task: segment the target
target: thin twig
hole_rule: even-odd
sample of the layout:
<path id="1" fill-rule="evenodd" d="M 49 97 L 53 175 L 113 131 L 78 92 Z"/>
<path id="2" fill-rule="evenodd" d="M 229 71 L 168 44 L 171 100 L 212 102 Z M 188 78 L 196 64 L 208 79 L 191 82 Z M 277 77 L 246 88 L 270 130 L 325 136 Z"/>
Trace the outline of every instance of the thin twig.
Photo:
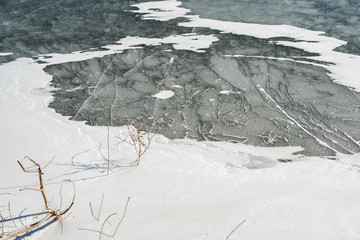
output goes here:
<path id="1" fill-rule="evenodd" d="M 17 228 L 17 226 L 12 216 L 11 211 L 10 202 L 8 202 L 8 211 L 11 219 L 15 227 Z"/>
<path id="2" fill-rule="evenodd" d="M 63 220 L 61 216 L 60 217 L 61 231 L 61 235 L 63 232 Z"/>
<path id="3" fill-rule="evenodd" d="M 27 227 L 25 227 L 19 230 L 16 230 L 6 235 L 9 236 L 3 240 L 10 240 L 12 238 L 28 232 L 38 227 L 43 223 L 55 217 L 56 216 L 48 214 L 46 217 L 39 221 Z"/>
<path id="4" fill-rule="evenodd" d="M 55 156 L 45 165 L 46 166 L 41 169 L 43 170 L 50 165 L 50 164 L 55 158 Z"/>
<path id="5" fill-rule="evenodd" d="M 118 213 L 113 213 L 109 215 L 103 223 L 100 231 L 99 240 L 101 240 L 103 232 L 103 228 L 105 224 L 111 216 L 115 215 Z"/>
<path id="6" fill-rule="evenodd" d="M 104 193 L 102 193 L 102 198 L 101 203 L 99 208 L 98 213 L 97 221 L 99 222 L 100 218 L 100 215 L 103 203 L 104 197 Z"/>
<path id="7" fill-rule="evenodd" d="M 124 142 L 128 144 L 133 146 L 135 151 L 137 155 L 137 158 L 135 162 L 137 166 L 139 165 L 142 155 L 148 150 L 151 143 L 151 141 L 155 134 L 151 134 L 151 129 L 147 128 L 146 127 L 145 133 L 140 130 L 141 129 L 133 125 L 131 120 L 127 118 L 126 121 L 126 125 L 128 132 L 128 136 L 124 139 L 119 138 L 121 137 L 115 137 L 121 140 L 117 143 L 119 144 Z M 130 140 L 127 140 L 128 137 L 130 137 Z M 145 139 L 146 136 L 146 141 Z"/>
<path id="8" fill-rule="evenodd" d="M 73 187 L 73 198 L 71 203 L 67 209 L 60 213 L 60 217 L 61 216 L 67 213 L 71 208 L 74 204 L 76 195 L 76 189 L 74 183 L 69 179 L 64 180 L 62 181 L 67 181 L 71 183 Z"/>
<path id="9" fill-rule="evenodd" d="M 43 173 L 41 168 L 39 164 L 30 158 L 26 156 L 25 155 L 24 159 L 26 158 L 32 162 L 34 163 L 34 165 L 38 168 L 37 170 L 33 169 L 34 170 L 26 169 L 24 168 L 22 164 L 18 161 L 17 161 L 18 163 L 21 167 L 23 171 L 28 173 L 31 172 L 38 172 L 39 180 L 40 184 L 40 188 L 39 189 L 29 188 L 20 189 L 20 191 L 27 190 L 31 190 L 40 191 L 42 194 L 45 206 L 48 212 L 50 213 L 53 211 L 49 208 L 48 203 L 47 196 L 46 196 L 44 188 L 43 179 L 42 177 Z"/>
<path id="10" fill-rule="evenodd" d="M 128 197 L 127 203 L 126 203 L 123 215 L 113 234 L 112 237 L 114 238 L 115 235 L 125 216 L 126 214 L 127 209 L 129 201 L 130 201 L 130 197 Z"/>
<path id="11" fill-rule="evenodd" d="M 4 223 L 5 219 L 3 217 L 1 213 L 0 212 L 0 216 L 2 225 L 2 233 L 0 234 L 0 238 L 3 238 L 1 237 L 5 234 L 4 227 Z"/>
<path id="12" fill-rule="evenodd" d="M 226 238 L 226 240 L 228 240 L 229 237 L 243 224 L 246 220 L 246 219 L 243 221 L 235 227 L 235 228 Z"/>
<path id="13" fill-rule="evenodd" d="M 61 202 L 60 209 L 49 209 L 49 203 L 47 199 L 45 191 L 43 182 L 42 175 L 43 174 L 42 169 L 38 163 L 28 157 L 23 157 L 26 158 L 30 161 L 34 163 L 33 167 L 37 167 L 37 169 L 32 169 L 26 168 L 18 161 L 19 164 L 23 171 L 29 173 L 37 172 L 39 176 L 40 187 L 39 189 L 35 188 L 25 188 L 19 190 L 33 190 L 42 192 L 43 199 L 45 203 L 45 207 L 49 214 L 41 220 L 30 225 L 11 232 L 6 235 L 7 237 L 3 240 L 7 240 L 19 236 L 39 227 L 46 222 L 52 220 L 56 221 L 60 219 L 61 223 L 61 233 L 63 229 L 62 215 L 66 214 L 74 204 L 76 194 L 75 187 L 74 183 L 70 180 L 63 180 L 68 181 L 73 185 L 74 193 L 73 198 L 71 203 L 65 211 L 61 211 L 62 205 L 62 184 L 60 187 L 60 196 Z M 10 209 L 10 202 L 9 204 L 9 212 L 12 219 Z"/>
<path id="14" fill-rule="evenodd" d="M 93 96 L 100 101 L 103 108 L 107 115 L 107 142 L 108 158 L 108 162 L 107 175 L 109 175 L 110 161 L 110 114 L 103 101 L 96 95 Z"/>
<path id="15" fill-rule="evenodd" d="M 62 185 L 61 183 L 59 192 L 60 198 L 60 205 L 59 209 L 61 212 L 62 206 L 62 199 L 63 201 L 62 194 Z"/>

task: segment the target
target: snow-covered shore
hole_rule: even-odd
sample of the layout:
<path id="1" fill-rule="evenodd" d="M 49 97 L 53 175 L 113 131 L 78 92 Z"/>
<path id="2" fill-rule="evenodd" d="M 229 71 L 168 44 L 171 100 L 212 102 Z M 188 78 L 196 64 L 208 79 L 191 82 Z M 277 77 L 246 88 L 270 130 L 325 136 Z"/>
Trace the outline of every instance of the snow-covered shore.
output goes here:
<path id="1" fill-rule="evenodd" d="M 156 136 L 151 146 L 138 167 L 132 166 L 131 161 L 137 159 L 129 146 L 122 144 L 116 146 L 116 139 L 111 136 L 111 175 L 106 177 L 106 128 L 87 126 L 81 122 L 68 121 L 47 107 L 50 76 L 42 71 L 42 66 L 29 59 L 19 59 L 13 62 L 0 66 L 0 71 L 4 77 L 1 86 L 2 111 L 5 115 L 1 119 L 1 148 L 2 156 L 1 179 L 1 203 L 3 215 L 7 215 L 7 202 L 11 203 L 12 214 L 18 225 L 32 223 L 33 217 L 24 217 L 44 210 L 42 200 L 38 192 L 27 191 L 19 192 L 19 188 L 27 186 L 35 187 L 38 183 L 36 174 L 24 174 L 16 162 L 26 154 L 44 166 L 55 155 L 54 161 L 45 169 L 46 190 L 53 201 L 53 207 L 59 206 L 59 187 L 62 179 L 72 179 L 76 186 L 76 199 L 70 215 L 64 217 L 64 231 L 60 235 L 60 224 L 56 223 L 32 235 L 32 239 L 62 239 L 97 238 L 102 222 L 111 212 L 119 213 L 112 221 L 117 222 L 122 213 L 127 197 L 131 197 L 126 217 L 116 236 L 127 239 L 224 239 L 238 223 L 246 219 L 245 223 L 233 234 L 232 238 L 253 239 L 358 239 L 360 231 L 359 225 L 360 195 L 358 191 L 360 184 L 360 166 L 356 163 L 357 155 L 338 157 L 336 161 L 319 158 L 299 157 L 291 154 L 300 148 L 261 148 L 239 144 L 198 142 L 191 140 L 169 140 L 161 136 Z M 65 184 L 63 188 L 64 205 L 71 200 L 72 188 Z M 104 200 L 100 222 L 93 218 L 91 211 L 97 213 L 103 192 Z M 111 135 L 126 135 L 125 128 L 111 128 Z M 10 220 L 4 223 L 6 231 L 14 228 Z M 109 234 L 113 229 L 106 225 L 104 232 Z M 289 159 L 293 162 L 281 163 L 278 159 Z"/>
<path id="2" fill-rule="evenodd" d="M 118 145 L 115 136 L 126 136 L 126 127 L 110 127 L 110 152 L 111 168 L 110 175 L 106 176 L 107 160 L 107 127 L 86 126 L 83 122 L 69 121 L 46 106 L 51 99 L 49 82 L 52 78 L 42 70 L 47 65 L 36 63 L 32 58 L 21 58 L 0 66 L 1 88 L 0 147 L 1 156 L 0 185 L 0 211 L 7 219 L 4 223 L 5 232 L 16 229 L 8 212 L 8 203 L 11 203 L 11 213 L 18 228 L 36 221 L 33 216 L 44 209 L 40 192 L 17 190 L 23 187 L 38 187 L 37 174 L 24 173 L 15 161 L 19 160 L 30 166 L 23 158 L 25 154 L 44 166 L 55 156 L 49 166 L 44 170 L 45 188 L 53 207 L 60 207 L 59 187 L 63 184 L 62 192 L 63 206 L 67 205 L 73 196 L 72 187 L 61 180 L 71 179 L 76 187 L 75 205 L 63 218 L 63 233 L 60 232 L 60 221 L 32 234 L 28 239 L 96 239 L 106 217 L 113 213 L 118 213 L 110 219 L 113 226 L 105 224 L 103 239 L 108 239 L 122 215 L 127 198 L 131 197 L 126 215 L 116 235 L 116 239 L 142 240 L 147 239 L 167 240 L 184 239 L 224 239 L 241 221 L 246 220 L 228 239 L 274 239 L 317 240 L 360 239 L 360 173 L 359 154 L 349 155 L 338 154 L 334 160 L 317 157 L 306 157 L 293 154 L 299 151 L 300 147 L 266 148 L 222 142 L 199 142 L 192 140 L 171 140 L 159 135 L 155 136 L 149 150 L 143 157 L 138 167 L 131 163 L 137 158 L 131 147 L 125 144 Z M 64 54 L 54 54 L 47 64 L 86 59 L 116 52 L 111 50 L 100 52 Z M 96 218 L 103 193 L 104 199 L 99 222 Z M 205 41 L 207 45 L 216 40 L 212 38 Z"/>

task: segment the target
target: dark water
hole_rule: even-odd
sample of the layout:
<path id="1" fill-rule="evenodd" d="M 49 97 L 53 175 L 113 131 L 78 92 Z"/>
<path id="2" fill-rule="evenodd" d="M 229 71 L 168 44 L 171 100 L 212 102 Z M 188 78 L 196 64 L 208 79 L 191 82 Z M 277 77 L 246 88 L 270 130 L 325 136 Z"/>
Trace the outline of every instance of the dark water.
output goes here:
<path id="1" fill-rule="evenodd" d="M 191 28 L 179 27 L 177 23 L 187 20 L 177 19 L 164 22 L 142 20 L 140 15 L 131 12 L 134 1 L 69 1 L 4 1 L 0 3 L 0 52 L 14 52 L 12 56 L 0 57 L 0 61 L 7 62 L 19 57 L 32 57 L 36 60 L 37 54 L 66 53 L 77 51 L 93 51 L 128 36 L 137 36 L 147 38 L 161 38 L 188 33 L 217 36 L 218 40 L 202 53 L 185 50 L 177 50 L 170 44 L 151 46 L 88 60 L 47 66 L 44 70 L 53 76 L 52 84 L 54 100 L 48 105 L 59 113 L 73 120 L 84 121 L 91 125 L 107 125 L 107 116 L 99 99 L 103 102 L 110 113 L 112 126 L 123 126 L 126 117 L 134 119 L 140 124 L 153 125 L 157 132 L 171 138 L 192 138 L 200 140 L 222 140 L 264 146 L 300 146 L 304 148 L 303 155 L 333 155 L 337 152 L 345 153 L 360 152 L 360 147 L 357 142 L 360 138 L 359 94 L 344 86 L 334 83 L 324 68 L 304 63 L 274 59 L 267 57 L 294 59 L 314 63 L 305 57 L 317 55 L 300 49 L 273 44 L 272 40 L 223 33 L 205 28 Z M 184 1 L 183 6 L 205 18 L 266 24 L 287 24 L 314 30 L 325 31 L 327 35 L 348 41 L 347 45 L 341 47 L 337 50 L 359 55 L 359 3 L 348 1 L 329 3 L 322 1 L 278 1 L 274 4 L 243 0 L 209 1 L 195 1 Z M 168 99 L 158 99 L 151 96 L 162 90 L 174 91 L 174 96 Z M 230 57 L 226 55 L 240 55 L 243 57 Z M 262 56 L 267 58 L 255 58 L 251 56 Z"/>

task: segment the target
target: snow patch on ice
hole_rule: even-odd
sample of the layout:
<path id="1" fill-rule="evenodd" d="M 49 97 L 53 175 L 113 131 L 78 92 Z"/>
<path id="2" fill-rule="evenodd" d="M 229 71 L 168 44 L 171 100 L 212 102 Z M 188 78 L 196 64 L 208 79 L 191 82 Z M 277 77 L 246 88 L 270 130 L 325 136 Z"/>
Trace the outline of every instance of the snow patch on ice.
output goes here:
<path id="1" fill-rule="evenodd" d="M 174 97 L 174 92 L 169 90 L 165 90 L 161 91 L 158 93 L 154 95 L 151 96 L 157 98 L 162 99 L 167 99 L 172 97 L 173 95 Z"/>
<path id="2" fill-rule="evenodd" d="M 57 53 L 42 55 L 38 55 L 39 59 L 45 61 L 45 65 L 58 64 L 69 62 L 84 61 L 93 58 L 98 58 L 113 54 L 120 53 L 128 49 L 138 49 L 143 47 L 140 45 L 153 46 L 164 44 L 172 44 L 175 49 L 180 50 L 187 50 L 197 52 L 206 52 L 202 49 L 210 48 L 209 47 L 212 43 L 219 40 L 213 35 L 203 35 L 185 34 L 183 35 L 172 35 L 163 39 L 159 38 L 152 38 L 132 37 L 128 36 L 118 41 L 117 44 L 102 46 L 101 49 L 105 49 L 107 50 L 92 51 L 88 52 L 78 51 L 67 54 L 61 54 Z"/>
<path id="3" fill-rule="evenodd" d="M 166 21 L 187 15 L 185 14 L 191 11 L 189 10 L 184 8 L 180 8 L 181 2 L 177 1 L 169 0 L 171 1 L 160 1 L 148 2 L 137 4 L 131 5 L 136 8 L 137 6 L 138 10 L 132 10 L 132 12 L 144 14 L 143 19 L 150 20 Z"/>
<path id="4" fill-rule="evenodd" d="M 135 48 L 141 45 L 154 46 L 162 44 L 172 44 L 175 49 L 180 50 L 187 50 L 197 52 L 205 52 L 203 49 L 209 48 L 212 43 L 219 40 L 213 35 L 172 35 L 162 39 L 158 38 L 153 38 L 131 37 L 127 37 L 118 41 L 122 49 L 127 48 L 125 49 Z M 117 45 L 104 46 L 111 49 L 116 50 Z"/>
<path id="5" fill-rule="evenodd" d="M 0 56 L 8 56 L 14 54 L 12 53 L 1 53 L 0 51 Z"/>

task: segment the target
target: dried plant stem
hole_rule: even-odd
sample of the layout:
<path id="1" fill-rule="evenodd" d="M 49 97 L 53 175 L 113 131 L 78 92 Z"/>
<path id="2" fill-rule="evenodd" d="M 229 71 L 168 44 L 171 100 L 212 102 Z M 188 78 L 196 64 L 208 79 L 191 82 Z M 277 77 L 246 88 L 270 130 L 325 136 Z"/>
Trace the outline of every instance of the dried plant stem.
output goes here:
<path id="1" fill-rule="evenodd" d="M 17 227 L 17 226 L 13 218 L 11 213 L 11 209 L 10 202 L 8 202 L 8 211 L 11 219 L 15 227 Z"/>
<path id="2" fill-rule="evenodd" d="M 103 223 L 100 231 L 99 240 L 101 240 L 102 239 L 103 229 L 106 222 L 108 222 L 108 219 L 114 215 L 118 214 L 117 213 L 113 213 L 111 214 L 107 217 Z"/>
<path id="3" fill-rule="evenodd" d="M 107 171 L 107 175 L 109 175 L 110 163 L 110 139 L 109 141 L 110 137 L 110 126 L 109 119 L 108 119 L 107 134 L 107 142 L 108 158 L 108 162 Z"/>
<path id="4" fill-rule="evenodd" d="M 58 209 L 53 210 L 49 208 L 49 204 L 44 188 L 43 180 L 42 176 L 43 174 L 41 166 L 36 162 L 30 158 L 26 156 L 25 158 L 32 162 L 38 168 L 36 169 L 25 169 L 23 165 L 18 161 L 17 161 L 23 171 L 28 173 L 37 172 L 39 177 L 40 188 L 39 189 L 33 188 L 26 188 L 20 189 L 20 191 L 27 190 L 29 190 L 40 191 L 43 197 L 44 202 L 46 210 L 47 210 L 50 215 L 56 215 L 56 219 L 58 220 L 60 216 L 66 213 L 73 206 L 75 198 L 75 187 L 71 180 L 66 180 L 64 181 L 68 181 L 73 185 L 74 191 L 74 193 L 72 201 L 70 205 L 66 210 L 62 212 Z M 60 189 L 60 196 L 62 199 L 61 191 Z"/>
<path id="5" fill-rule="evenodd" d="M 20 191 L 27 190 L 29 190 L 40 191 L 42 195 L 44 202 L 46 208 L 49 213 L 52 211 L 49 209 L 47 197 L 45 193 L 43 182 L 43 178 L 42 177 L 43 173 L 41 168 L 39 164 L 30 158 L 28 157 L 24 157 L 26 158 L 35 164 L 35 166 L 39 169 L 31 169 L 33 170 L 25 169 L 23 166 L 20 162 L 21 161 L 17 161 L 20 166 L 24 172 L 30 173 L 33 172 L 37 172 L 39 177 L 40 188 L 39 189 L 31 188 L 26 188 L 20 189 Z"/>
<path id="6" fill-rule="evenodd" d="M 2 225 L 2 233 L 0 234 L 0 238 L 3 238 L 1 237 L 5 234 L 4 227 L 4 223 L 5 219 L 3 217 L 1 213 L 0 212 L 0 216 Z"/>
<path id="7" fill-rule="evenodd" d="M 100 215 L 103 203 L 104 197 L 104 192 L 102 195 L 102 198 L 98 213 L 97 221 L 101 220 L 100 219 Z"/>
<path id="8" fill-rule="evenodd" d="M 126 214 L 127 209 L 129 201 L 130 201 L 130 197 L 128 197 L 128 199 L 124 209 L 123 215 L 113 234 L 112 237 L 114 237 L 116 233 L 124 218 Z"/>
<path id="9" fill-rule="evenodd" d="M 139 165 L 141 157 L 148 150 L 151 143 L 152 137 L 153 139 L 154 134 L 151 134 L 151 129 L 146 128 L 145 133 L 141 132 L 140 128 L 138 128 L 135 126 L 133 126 L 130 119 L 127 119 L 126 122 L 127 129 L 129 135 L 124 139 L 119 138 L 121 137 L 117 137 L 120 141 L 118 144 L 125 142 L 126 143 L 133 146 L 135 151 L 137 155 L 137 159 L 135 162 L 137 166 Z M 126 138 L 130 137 L 130 139 L 129 140 Z"/>
<path id="10" fill-rule="evenodd" d="M 243 221 L 235 227 L 232 231 L 226 238 L 226 240 L 228 240 L 229 237 L 243 224 L 246 220 Z"/>
<path id="11" fill-rule="evenodd" d="M 4 240 L 8 240 L 15 237 L 28 232 L 34 229 L 35 229 L 41 225 L 45 222 L 53 218 L 55 218 L 56 217 L 49 214 L 46 217 L 39 221 L 35 223 L 30 225 L 30 226 L 22 228 L 23 229 L 12 231 L 14 232 L 10 232 L 6 238 L 4 238 Z"/>
<path id="12" fill-rule="evenodd" d="M 45 165 L 46 166 L 41 169 L 43 170 L 50 165 L 55 158 L 55 156 Z"/>
<path id="13" fill-rule="evenodd" d="M 103 108 L 107 116 L 107 142 L 108 158 L 107 175 L 109 175 L 110 163 L 110 114 L 104 103 L 99 97 L 95 95 L 94 97 L 100 101 Z"/>
<path id="14" fill-rule="evenodd" d="M 60 219 L 62 225 L 62 218 L 61 216 L 67 213 L 73 205 L 74 203 L 76 193 L 75 192 L 75 186 L 70 180 L 66 180 L 64 181 L 69 181 L 73 186 L 74 190 L 74 193 L 72 201 L 68 208 L 63 211 L 61 211 L 61 206 L 60 209 L 51 209 L 49 208 L 49 204 L 44 188 L 43 180 L 42 176 L 43 174 L 42 169 L 39 164 L 30 158 L 28 157 L 24 157 L 25 160 L 25 158 L 32 162 L 35 165 L 32 167 L 37 167 L 37 169 L 32 169 L 30 168 L 26 169 L 18 160 L 18 163 L 24 172 L 29 173 L 38 173 L 39 177 L 40 188 L 39 189 L 35 188 L 28 188 L 20 189 L 20 191 L 27 190 L 29 190 L 40 191 L 43 197 L 44 203 L 45 203 L 45 207 L 48 213 L 46 217 L 41 220 L 23 228 L 14 231 L 7 234 L 6 233 L 6 238 L 3 240 L 7 240 L 20 235 L 25 234 L 30 231 L 37 228 L 46 222 L 50 220 L 52 220 L 56 221 Z M 60 191 L 61 205 L 62 207 L 62 199 L 61 188 L 60 186 Z M 9 210 L 10 208 L 10 203 L 9 205 Z M 11 215 L 10 211 L 9 212 Z"/>

